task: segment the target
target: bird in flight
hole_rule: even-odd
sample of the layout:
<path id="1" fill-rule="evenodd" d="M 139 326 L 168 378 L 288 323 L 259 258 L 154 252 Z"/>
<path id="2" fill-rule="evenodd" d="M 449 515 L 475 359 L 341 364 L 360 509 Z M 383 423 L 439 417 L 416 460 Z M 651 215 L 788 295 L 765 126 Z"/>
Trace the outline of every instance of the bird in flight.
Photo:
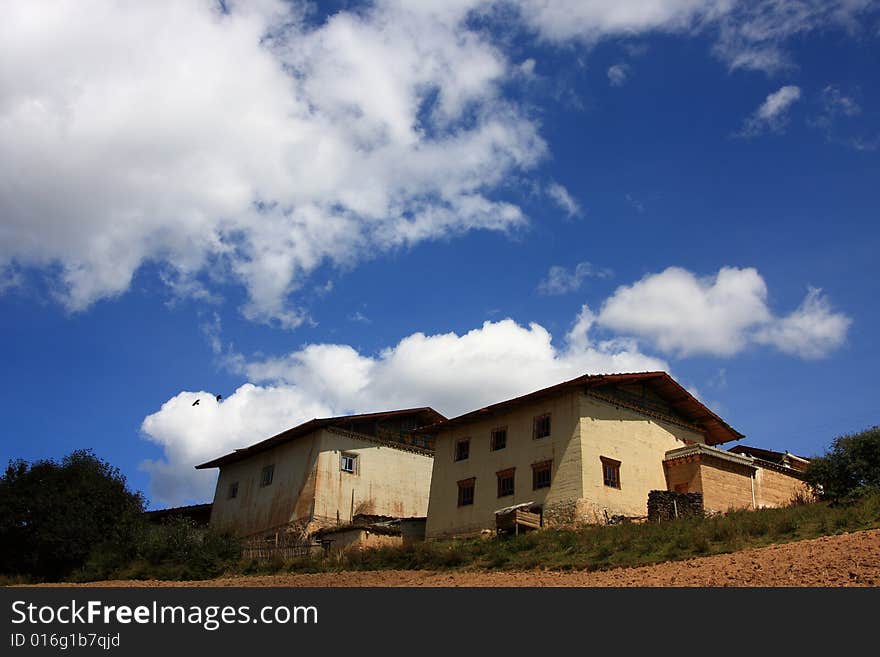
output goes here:
<path id="1" fill-rule="evenodd" d="M 200 400 L 198 399 L 197 399 L 193 402 L 192 406 L 195 406 L 199 404 Z"/>

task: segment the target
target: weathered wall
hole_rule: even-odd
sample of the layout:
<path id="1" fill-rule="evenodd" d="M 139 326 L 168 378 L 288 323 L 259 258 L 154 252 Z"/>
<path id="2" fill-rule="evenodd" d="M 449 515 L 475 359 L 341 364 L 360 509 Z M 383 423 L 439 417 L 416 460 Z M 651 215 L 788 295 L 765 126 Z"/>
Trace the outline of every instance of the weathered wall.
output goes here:
<path id="1" fill-rule="evenodd" d="M 606 509 L 608 515 L 645 516 L 647 512 L 647 500 L 650 490 L 666 490 L 667 483 L 663 460 L 667 451 L 682 447 L 689 443 L 704 443 L 702 434 L 682 426 L 643 415 L 633 410 L 582 395 L 580 401 L 581 428 L 579 433 L 583 463 L 582 480 L 582 499 L 579 504 L 579 520 L 589 522 L 603 522 Z M 620 489 L 604 485 L 601 456 L 620 461 Z"/>
<path id="2" fill-rule="evenodd" d="M 281 526 L 299 519 L 308 520 L 311 516 L 315 485 L 314 474 L 318 456 L 317 434 L 313 433 L 258 454 L 248 459 L 221 467 L 214 498 L 211 520 L 213 526 L 231 529 L 240 536 L 244 536 Z M 264 466 L 275 465 L 272 484 L 264 487 L 260 486 L 261 473 Z M 232 499 L 228 498 L 229 485 L 237 481 L 239 485 L 238 496 Z"/>
<path id="3" fill-rule="evenodd" d="M 369 549 L 388 546 L 399 546 L 403 544 L 403 538 L 399 535 L 390 535 L 375 533 L 363 528 L 353 528 L 346 531 L 335 532 L 324 537 L 332 540 L 329 551 L 336 553 L 347 551 Z"/>
<path id="4" fill-rule="evenodd" d="M 519 503 L 532 502 L 544 505 L 546 518 L 573 508 L 582 494 L 581 462 L 579 432 L 579 392 L 573 391 L 552 399 L 540 400 L 493 417 L 444 430 L 437 438 L 426 530 L 427 538 L 478 533 L 481 529 L 494 529 L 494 511 Z M 535 491 L 532 487 L 532 464 L 552 459 L 551 487 Z M 496 472 L 515 467 L 514 495 L 498 498 Z M 458 481 L 476 477 L 473 506 L 457 507 Z M 533 418 L 544 413 L 551 413 L 551 435 L 537 440 L 532 438 Z M 496 451 L 490 451 L 490 435 L 494 428 L 507 426 L 507 447 Z M 454 458 L 455 442 L 463 437 L 471 437 L 469 459 L 456 462 Z"/>
<path id="5" fill-rule="evenodd" d="M 680 460 L 665 466 L 665 470 L 667 485 L 667 490 L 673 491 L 680 490 L 680 492 L 702 492 L 701 470 L 699 462 L 697 458 L 686 460 Z"/>
<path id="6" fill-rule="evenodd" d="M 767 468 L 760 468 L 756 474 L 756 499 L 758 507 L 775 507 L 788 505 L 796 495 L 810 496 L 808 488 L 800 479 Z"/>
<path id="7" fill-rule="evenodd" d="M 752 485 L 752 470 L 748 467 L 713 459 L 703 459 L 701 463 L 701 488 L 699 492 L 703 492 L 704 506 L 707 511 L 723 512 L 734 509 L 753 508 Z"/>
<path id="8" fill-rule="evenodd" d="M 314 513 L 315 522 L 323 525 L 350 522 L 353 514 L 358 513 L 399 517 L 426 516 L 433 463 L 431 456 L 394 448 L 325 429 L 320 433 L 320 455 L 317 461 Z M 340 461 L 342 452 L 357 455 L 358 465 L 356 474 L 342 471 Z"/>

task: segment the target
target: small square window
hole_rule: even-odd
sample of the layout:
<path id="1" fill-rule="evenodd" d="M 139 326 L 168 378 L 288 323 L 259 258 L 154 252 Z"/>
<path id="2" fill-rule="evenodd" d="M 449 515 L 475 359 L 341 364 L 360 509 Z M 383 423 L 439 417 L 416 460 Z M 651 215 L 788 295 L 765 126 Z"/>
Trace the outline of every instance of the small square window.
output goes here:
<path id="1" fill-rule="evenodd" d="M 495 451 L 503 449 L 506 447 L 507 427 L 495 428 L 491 433 L 490 444 L 490 450 Z"/>
<path id="2" fill-rule="evenodd" d="M 543 462 L 532 464 L 533 482 L 533 490 L 536 490 L 544 488 L 549 488 L 551 483 L 551 479 L 552 461 L 545 461 Z"/>
<path id="3" fill-rule="evenodd" d="M 549 413 L 535 417 L 533 420 L 533 439 L 538 439 L 550 436 L 551 432 L 551 417 Z"/>
<path id="4" fill-rule="evenodd" d="M 510 468 L 496 473 L 497 479 L 497 494 L 498 498 L 514 495 L 515 485 L 515 468 Z"/>
<path id="5" fill-rule="evenodd" d="M 459 507 L 464 506 L 473 505 L 474 501 L 475 483 L 475 478 L 470 478 L 470 479 L 459 481 L 457 482 L 458 488 L 458 499 L 457 503 Z"/>
<path id="6" fill-rule="evenodd" d="M 469 450 L 470 438 L 466 438 L 457 440 L 455 447 L 455 461 L 460 461 L 465 460 L 469 458 Z"/>
<path id="7" fill-rule="evenodd" d="M 341 471 L 353 474 L 357 473 L 358 460 L 357 455 L 342 453 L 340 460 L 340 467 Z"/>
<path id="8" fill-rule="evenodd" d="M 238 496 L 239 482 L 234 482 L 229 485 L 228 492 L 228 499 L 232 499 Z"/>
<path id="9" fill-rule="evenodd" d="M 262 487 L 268 486 L 272 483 L 274 476 L 274 464 L 272 464 L 263 468 L 261 472 L 260 485 Z"/>
<path id="10" fill-rule="evenodd" d="M 603 482 L 605 486 L 616 488 L 620 489 L 620 468 L 621 462 L 616 460 L 610 459 L 606 457 L 599 457 L 602 463 L 603 477 Z"/>

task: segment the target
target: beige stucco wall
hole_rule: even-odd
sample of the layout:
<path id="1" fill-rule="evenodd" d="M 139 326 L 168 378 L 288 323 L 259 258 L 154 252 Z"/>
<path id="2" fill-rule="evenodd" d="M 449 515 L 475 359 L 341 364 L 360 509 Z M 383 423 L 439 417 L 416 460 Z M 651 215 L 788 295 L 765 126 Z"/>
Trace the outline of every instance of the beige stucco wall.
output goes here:
<path id="1" fill-rule="evenodd" d="M 433 458 L 427 455 L 397 449 L 324 429 L 221 468 L 215 492 L 211 521 L 214 526 L 231 529 L 241 537 L 281 527 L 299 521 L 305 530 L 311 531 L 321 526 L 336 524 L 337 511 L 342 524 L 350 521 L 354 493 L 354 512 L 401 517 L 425 516 L 427 508 Z M 350 453 L 358 456 L 358 473 L 353 475 L 340 470 L 340 452 Z M 275 465 L 273 482 L 264 488 L 259 485 L 262 469 L 271 464 Z M 228 499 L 229 485 L 237 481 L 239 485 L 238 497 Z"/>
<path id="2" fill-rule="evenodd" d="M 320 455 L 317 462 L 314 514 L 316 522 L 323 524 L 336 524 L 337 516 L 342 524 L 351 521 L 352 512 L 397 517 L 425 516 L 427 512 L 433 461 L 431 456 L 399 449 L 356 438 L 325 429 L 320 434 Z M 340 459 L 343 452 L 356 455 L 358 461 L 357 472 L 353 474 L 340 470 Z"/>
<path id="3" fill-rule="evenodd" d="M 472 534 L 494 527 L 494 510 L 530 501 L 543 505 L 545 525 L 578 522 L 604 522 L 604 510 L 610 515 L 645 516 L 649 490 L 668 488 L 662 463 L 666 451 L 684 446 L 688 442 L 703 443 L 705 438 L 699 432 L 586 396 L 581 391 L 572 391 L 549 400 L 539 401 L 493 417 L 443 431 L 438 437 L 427 524 L 427 538 Z M 553 460 L 550 489 L 532 491 L 531 464 L 549 459 Z M 615 489 L 604 485 L 600 456 L 620 461 L 621 488 Z M 497 498 L 496 471 L 516 467 L 514 496 Z M 457 481 L 476 477 L 474 505 L 457 508 Z M 552 435 L 546 439 L 532 440 L 532 421 L 535 416 L 551 412 Z M 508 426 L 507 448 L 495 452 L 489 450 L 490 432 L 498 426 Z M 460 462 L 454 462 L 454 446 L 457 439 L 471 437 L 470 458 Z"/>
<path id="4" fill-rule="evenodd" d="M 702 492 L 704 508 L 707 511 L 723 512 L 734 509 L 753 508 L 752 487 L 752 470 L 748 467 L 713 459 L 702 461 L 700 466 L 701 474 L 700 488 L 690 492 Z"/>
<path id="5" fill-rule="evenodd" d="M 766 468 L 759 468 L 756 474 L 756 501 L 758 507 L 774 507 L 785 506 L 791 503 L 794 497 L 798 494 L 809 497 L 809 489 L 803 481 L 792 476 Z"/>
<path id="6" fill-rule="evenodd" d="M 441 431 L 436 440 L 434 464 L 426 529 L 427 538 L 478 533 L 481 529 L 494 529 L 494 512 L 501 508 L 525 502 L 534 502 L 548 507 L 581 497 L 579 422 L 578 392 L 570 392 L 551 399 L 535 402 L 494 417 Z M 532 491 L 532 463 L 552 460 L 551 487 Z M 498 498 L 496 472 L 515 467 L 514 495 Z M 474 505 L 457 507 L 458 491 L 457 481 L 475 477 Z M 536 440 L 532 438 L 533 418 L 544 413 L 551 413 L 551 436 Z M 507 445 L 503 450 L 490 451 L 490 435 L 494 428 L 507 426 Z M 469 459 L 457 462 L 453 459 L 456 440 L 471 437 Z"/>
<path id="7" fill-rule="evenodd" d="M 213 526 L 231 529 L 241 537 L 284 525 L 296 520 L 310 518 L 315 486 L 314 472 L 320 445 L 317 432 L 299 438 L 241 461 L 221 467 L 215 492 L 211 520 Z M 263 467 L 274 464 L 274 474 L 272 484 L 264 487 L 259 486 Z M 238 496 L 232 499 L 228 498 L 229 485 L 237 481 L 239 485 Z"/>
<path id="8" fill-rule="evenodd" d="M 707 511 L 724 512 L 729 510 L 787 506 L 798 493 L 806 496 L 808 489 L 801 479 L 761 466 L 756 469 L 715 459 L 696 457 L 686 461 L 679 461 L 666 466 L 667 490 L 674 490 L 677 483 L 688 483 L 688 492 L 699 492 L 703 494 L 704 507 Z"/>
<path id="9" fill-rule="evenodd" d="M 643 516 L 647 515 L 647 497 L 650 490 L 667 490 L 667 483 L 663 460 L 667 451 L 682 447 L 689 443 L 704 443 L 704 438 L 701 433 L 682 426 L 643 415 L 635 411 L 583 395 L 580 399 L 581 428 L 580 437 L 583 468 L 582 498 L 578 506 L 578 520 L 590 522 L 603 522 L 605 509 L 609 515 Z M 620 461 L 620 489 L 604 485 L 601 456 Z"/>
<path id="10" fill-rule="evenodd" d="M 667 489 L 674 492 L 679 485 L 683 485 L 687 488 L 682 492 L 702 492 L 701 470 L 699 462 L 696 458 L 685 461 L 679 461 L 665 466 Z"/>

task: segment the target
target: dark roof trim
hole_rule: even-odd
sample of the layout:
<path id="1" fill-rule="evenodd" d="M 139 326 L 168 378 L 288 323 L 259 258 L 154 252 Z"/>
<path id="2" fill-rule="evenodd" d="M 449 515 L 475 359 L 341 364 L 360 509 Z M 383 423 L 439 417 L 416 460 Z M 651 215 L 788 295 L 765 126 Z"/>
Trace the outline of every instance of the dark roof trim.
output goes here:
<path id="1" fill-rule="evenodd" d="M 385 418 L 401 415 L 423 413 L 428 416 L 427 420 L 436 423 L 447 419 L 431 407 L 419 407 L 417 408 L 334 417 L 320 419 L 316 418 L 245 448 L 239 449 L 210 461 L 195 466 L 196 469 L 206 469 L 219 467 L 248 458 L 253 455 L 273 448 L 323 428 L 346 422 Z"/>
<path id="2" fill-rule="evenodd" d="M 539 400 L 556 396 L 574 389 L 583 389 L 587 390 L 620 384 L 642 382 L 650 385 L 654 392 L 665 399 L 674 410 L 704 433 L 708 445 L 717 444 L 745 437 L 734 429 L 679 384 L 667 372 L 653 372 L 589 375 L 585 375 L 518 397 L 491 405 L 421 429 L 427 433 L 489 418 L 510 408 Z"/>

